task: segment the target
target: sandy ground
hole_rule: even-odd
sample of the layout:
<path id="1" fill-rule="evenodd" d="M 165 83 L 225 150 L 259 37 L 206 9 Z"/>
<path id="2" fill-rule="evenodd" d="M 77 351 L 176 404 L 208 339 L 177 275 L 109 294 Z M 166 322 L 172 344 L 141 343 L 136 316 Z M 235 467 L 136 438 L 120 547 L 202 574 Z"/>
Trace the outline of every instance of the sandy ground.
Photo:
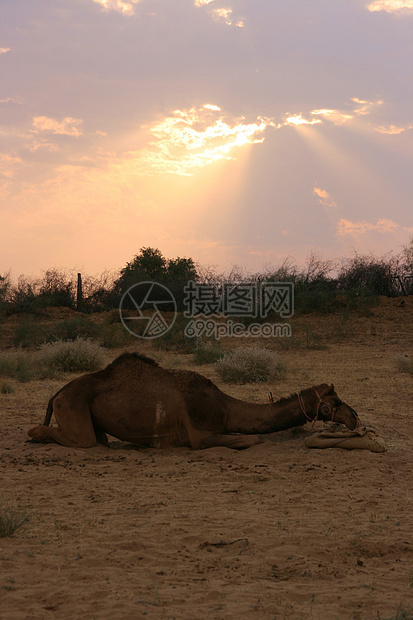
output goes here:
<path id="1" fill-rule="evenodd" d="M 211 366 L 196 367 L 230 394 L 251 401 L 266 402 L 270 388 L 275 397 L 321 382 L 334 382 L 338 394 L 358 411 L 363 422 L 374 425 L 387 443 L 387 452 L 306 449 L 304 442 L 310 427 L 271 435 L 265 443 L 241 452 L 218 447 L 198 452 L 184 448 L 163 450 L 96 447 L 88 450 L 25 443 L 27 429 L 41 421 L 49 396 L 72 377 L 17 384 L 13 394 L 0 395 L 0 464 L 1 500 L 4 507 L 27 507 L 32 518 L 14 537 L 0 539 L 0 619 L 99 619 L 164 618 L 190 620 L 212 618 L 355 619 L 394 618 L 398 609 L 413 606 L 412 490 L 413 486 L 413 376 L 397 371 L 395 356 L 413 351 L 413 298 L 409 298 L 403 308 L 394 300 L 385 301 L 370 317 L 354 316 L 346 325 L 348 333 L 329 340 L 328 349 L 303 348 L 280 351 L 288 369 L 278 384 L 222 385 Z M 305 317 L 297 320 L 296 329 L 308 335 L 308 329 L 338 333 L 334 317 Z M 193 368 L 191 356 L 154 351 L 153 356 L 165 367 Z M 317 423 L 316 430 L 329 426 Z M 111 360 L 120 352 L 110 352 Z M 142 350 L 137 340 L 134 349 Z"/>

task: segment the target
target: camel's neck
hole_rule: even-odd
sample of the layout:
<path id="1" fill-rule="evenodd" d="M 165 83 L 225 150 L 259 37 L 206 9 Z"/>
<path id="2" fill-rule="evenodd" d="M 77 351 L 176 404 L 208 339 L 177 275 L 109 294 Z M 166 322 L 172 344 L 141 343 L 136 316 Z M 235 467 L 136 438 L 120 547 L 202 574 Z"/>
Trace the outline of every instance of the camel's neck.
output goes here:
<path id="1" fill-rule="evenodd" d="M 226 432 L 235 433 L 253 434 L 270 433 L 305 424 L 308 420 L 300 407 L 297 396 L 273 403 L 265 404 L 256 404 L 246 402 L 227 396 L 226 403 L 227 419 Z M 308 412 L 312 405 L 309 401 L 307 410 Z M 305 399 L 304 402 L 308 400 L 303 393 Z"/>

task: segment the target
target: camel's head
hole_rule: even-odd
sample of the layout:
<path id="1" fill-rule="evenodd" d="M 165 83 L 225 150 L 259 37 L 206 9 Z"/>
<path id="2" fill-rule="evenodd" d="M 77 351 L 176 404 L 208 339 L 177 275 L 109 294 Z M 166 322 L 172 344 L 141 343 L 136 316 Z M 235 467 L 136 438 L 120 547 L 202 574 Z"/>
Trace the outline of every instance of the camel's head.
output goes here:
<path id="1" fill-rule="evenodd" d="M 326 421 L 332 421 L 344 424 L 348 428 L 352 430 L 358 427 L 360 423 L 357 412 L 352 408 L 340 399 L 336 392 L 333 385 L 322 384 L 314 389 L 319 399 L 318 406 L 318 419 Z"/>

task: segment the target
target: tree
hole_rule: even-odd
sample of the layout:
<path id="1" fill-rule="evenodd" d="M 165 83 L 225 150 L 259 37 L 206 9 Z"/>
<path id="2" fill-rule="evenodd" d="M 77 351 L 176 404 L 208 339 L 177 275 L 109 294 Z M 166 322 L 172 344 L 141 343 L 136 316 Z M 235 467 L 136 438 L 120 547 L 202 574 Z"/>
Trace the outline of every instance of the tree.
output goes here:
<path id="1" fill-rule="evenodd" d="M 143 247 L 140 251 L 120 272 L 120 278 L 115 283 L 116 287 L 122 292 L 126 290 L 131 286 L 139 282 L 147 281 L 153 281 L 162 282 L 166 271 L 167 262 L 160 250 L 148 247 Z"/>
<path id="2" fill-rule="evenodd" d="M 189 280 L 194 280 L 199 279 L 194 261 L 190 258 L 184 258 L 166 259 L 158 248 L 143 247 L 140 251 L 120 272 L 120 277 L 116 280 L 115 285 L 117 292 L 121 294 L 135 284 L 142 282 L 148 281 L 161 283 L 169 289 L 174 296 L 179 309 L 183 307 L 184 289 Z"/>

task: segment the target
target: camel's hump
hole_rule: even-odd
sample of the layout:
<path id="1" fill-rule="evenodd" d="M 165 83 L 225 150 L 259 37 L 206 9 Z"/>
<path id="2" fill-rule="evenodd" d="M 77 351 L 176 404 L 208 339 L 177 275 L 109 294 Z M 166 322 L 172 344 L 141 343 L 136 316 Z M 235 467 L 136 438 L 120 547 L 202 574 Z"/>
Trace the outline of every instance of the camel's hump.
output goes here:
<path id="1" fill-rule="evenodd" d="M 128 362 L 132 363 L 138 360 L 143 362 L 154 366 L 158 366 L 157 362 L 151 358 L 141 354 L 134 352 L 131 353 L 125 352 L 115 359 L 108 367 L 109 368 L 116 366 L 120 364 L 128 363 Z"/>

